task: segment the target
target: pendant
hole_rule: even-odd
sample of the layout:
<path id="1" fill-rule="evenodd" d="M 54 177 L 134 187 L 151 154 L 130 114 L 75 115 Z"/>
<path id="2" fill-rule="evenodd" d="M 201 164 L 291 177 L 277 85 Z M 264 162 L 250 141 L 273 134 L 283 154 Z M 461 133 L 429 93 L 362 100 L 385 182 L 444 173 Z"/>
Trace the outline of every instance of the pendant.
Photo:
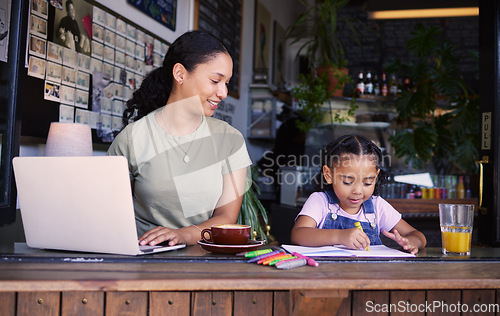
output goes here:
<path id="1" fill-rule="evenodd" d="M 183 160 L 186 164 L 189 163 L 190 159 L 188 155 L 186 154 L 183 159 Z"/>
<path id="2" fill-rule="evenodd" d="M 376 227 L 376 223 L 370 223 L 370 227 L 373 229 L 377 228 Z"/>
<path id="3" fill-rule="evenodd" d="M 334 219 L 334 222 L 337 218 L 337 214 L 333 213 L 331 213 L 331 217 L 333 221 Z"/>

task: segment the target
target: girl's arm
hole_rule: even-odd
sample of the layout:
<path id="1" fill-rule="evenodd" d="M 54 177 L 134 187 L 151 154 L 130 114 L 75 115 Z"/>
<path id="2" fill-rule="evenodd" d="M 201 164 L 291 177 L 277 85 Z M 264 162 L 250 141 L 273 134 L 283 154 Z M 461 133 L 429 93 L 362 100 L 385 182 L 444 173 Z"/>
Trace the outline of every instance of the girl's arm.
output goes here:
<path id="1" fill-rule="evenodd" d="M 322 229 L 316 228 L 317 225 L 315 220 L 308 216 L 302 215 L 297 220 L 291 232 L 291 241 L 295 244 L 305 246 L 327 246 L 340 244 L 352 249 L 363 249 L 370 245 L 370 241 L 366 234 L 357 228 L 345 229 Z"/>
<path id="2" fill-rule="evenodd" d="M 228 174 L 223 175 L 223 191 L 211 218 L 206 221 L 195 226 L 189 226 L 176 229 L 172 229 L 159 226 L 152 229 L 139 238 L 141 245 L 155 245 L 168 240 L 169 246 L 180 244 L 195 245 L 201 238 L 201 234 L 200 230 L 211 227 L 211 225 L 222 224 L 232 224 L 236 223 L 241 206 L 244 192 L 245 192 L 245 183 L 247 167 Z"/>
<path id="3" fill-rule="evenodd" d="M 387 237 L 394 240 L 407 251 L 413 254 L 417 254 L 419 249 L 423 249 L 426 245 L 426 239 L 424 235 L 419 231 L 414 228 L 404 220 L 400 218 L 400 220 L 394 227 L 391 232 L 383 231 L 382 233 Z"/>

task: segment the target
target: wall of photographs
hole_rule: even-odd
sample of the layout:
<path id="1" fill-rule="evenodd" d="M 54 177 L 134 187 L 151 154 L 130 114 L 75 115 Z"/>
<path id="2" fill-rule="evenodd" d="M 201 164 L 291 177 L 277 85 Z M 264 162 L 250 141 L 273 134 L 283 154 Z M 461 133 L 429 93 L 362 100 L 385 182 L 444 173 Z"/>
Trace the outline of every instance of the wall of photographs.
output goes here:
<path id="1" fill-rule="evenodd" d="M 168 44 L 134 24 L 99 4 L 83 0 L 30 0 L 30 16 L 27 52 L 27 75 L 24 86 L 30 90 L 23 102 L 23 121 L 21 135 L 25 136 L 46 137 L 51 121 L 82 123 L 90 125 L 94 129 L 97 142 L 111 142 L 113 133 L 122 129 L 122 116 L 126 101 L 140 85 L 145 75 L 155 68 L 161 66 Z"/>

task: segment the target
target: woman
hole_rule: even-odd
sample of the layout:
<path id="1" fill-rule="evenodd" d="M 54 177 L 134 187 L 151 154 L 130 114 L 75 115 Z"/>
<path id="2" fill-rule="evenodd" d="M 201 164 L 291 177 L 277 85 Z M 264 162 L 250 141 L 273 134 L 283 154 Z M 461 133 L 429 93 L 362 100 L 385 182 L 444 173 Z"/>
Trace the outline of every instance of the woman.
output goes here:
<path id="1" fill-rule="evenodd" d="M 227 123 L 211 117 L 219 104 L 227 95 L 227 85 L 232 75 L 232 60 L 226 47 L 212 35 L 201 31 L 191 31 L 180 36 L 169 48 L 162 66 L 149 74 L 128 102 L 124 115 L 125 125 L 133 118 L 134 122 L 127 125 L 114 140 L 108 151 L 108 155 L 122 155 L 127 157 L 133 189 L 135 213 L 140 245 L 156 245 L 166 240 L 169 245 L 182 244 L 195 244 L 200 238 L 200 231 L 215 224 L 235 223 L 241 206 L 247 172 L 251 163 L 242 134 Z"/>

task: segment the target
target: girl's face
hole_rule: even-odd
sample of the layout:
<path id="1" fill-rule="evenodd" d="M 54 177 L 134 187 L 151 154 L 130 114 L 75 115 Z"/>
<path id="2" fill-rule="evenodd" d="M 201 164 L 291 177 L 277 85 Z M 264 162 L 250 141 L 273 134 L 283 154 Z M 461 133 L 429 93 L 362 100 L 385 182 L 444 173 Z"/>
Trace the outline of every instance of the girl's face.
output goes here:
<path id="1" fill-rule="evenodd" d="M 372 155 L 364 155 L 358 156 L 356 155 L 346 154 L 340 156 L 340 162 L 332 168 L 323 165 L 323 170 L 326 182 L 333 185 L 333 189 L 339 200 L 340 207 L 349 214 L 355 214 L 359 211 L 362 204 L 365 201 L 373 194 L 379 171 L 376 164 L 376 158 Z"/>
<path id="2" fill-rule="evenodd" d="M 233 64 L 230 56 L 224 53 L 220 53 L 206 63 L 200 64 L 191 72 L 186 72 L 183 81 L 184 81 L 180 88 L 184 92 L 186 97 L 197 95 L 199 96 L 202 106 L 203 115 L 208 116 L 212 116 L 222 100 L 227 97 L 228 90 L 227 86 L 232 75 Z"/>

